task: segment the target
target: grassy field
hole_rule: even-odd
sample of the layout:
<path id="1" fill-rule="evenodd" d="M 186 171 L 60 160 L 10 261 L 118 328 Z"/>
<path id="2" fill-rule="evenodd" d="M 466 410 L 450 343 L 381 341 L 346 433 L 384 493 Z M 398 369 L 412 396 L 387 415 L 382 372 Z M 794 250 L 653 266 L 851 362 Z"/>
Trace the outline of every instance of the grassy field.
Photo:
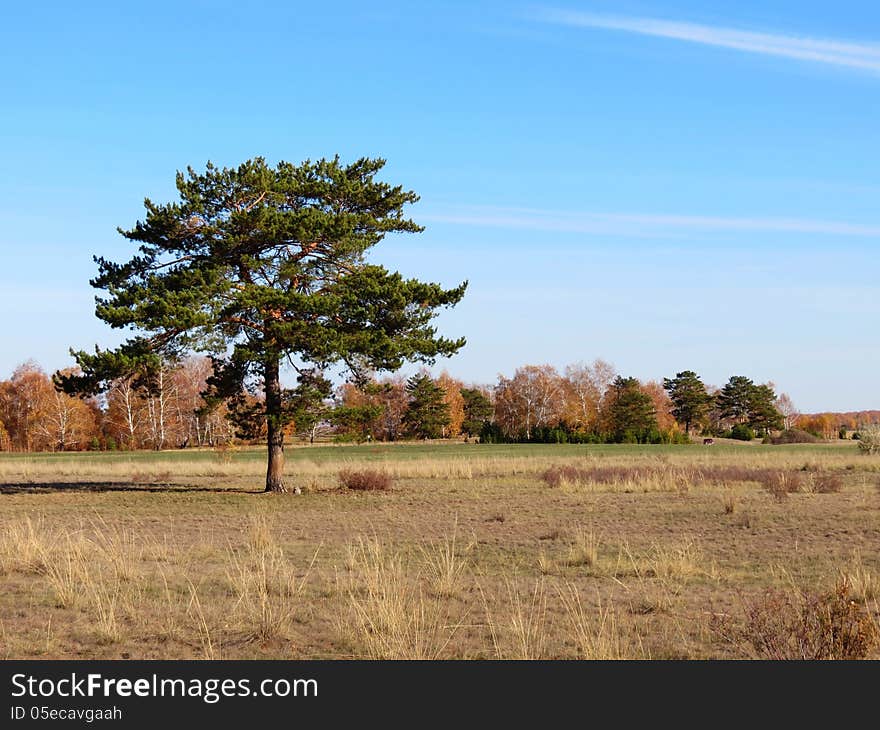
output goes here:
<path id="1" fill-rule="evenodd" d="M 674 658 L 810 656 L 876 657 L 880 591 L 880 458 L 860 455 L 854 445 L 572 446 L 441 444 L 395 445 L 288 447 L 287 481 L 304 489 L 303 495 L 260 494 L 265 466 L 262 450 L 0 455 L 0 658 Z M 394 479 L 391 491 L 357 492 L 339 486 L 341 471 L 379 470 Z"/>

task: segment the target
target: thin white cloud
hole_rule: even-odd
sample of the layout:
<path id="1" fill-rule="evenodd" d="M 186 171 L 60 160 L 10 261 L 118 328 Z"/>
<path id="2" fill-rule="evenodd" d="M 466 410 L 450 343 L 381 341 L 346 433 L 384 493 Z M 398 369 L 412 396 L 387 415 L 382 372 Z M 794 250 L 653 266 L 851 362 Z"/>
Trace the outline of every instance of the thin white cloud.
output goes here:
<path id="1" fill-rule="evenodd" d="M 751 232 L 808 234 L 847 237 L 880 238 L 880 225 L 794 218 L 742 217 L 727 217 L 692 215 L 664 215 L 633 213 L 612 213 L 575 212 L 522 208 L 475 206 L 463 206 L 418 215 L 419 219 L 426 222 L 508 229 L 640 237 L 669 237 L 691 233 Z"/>
<path id="2" fill-rule="evenodd" d="M 880 74 L 880 44 L 854 42 L 750 31 L 678 21 L 641 17 L 614 16 L 546 8 L 534 12 L 532 18 L 543 22 L 574 27 L 608 29 L 738 50 L 745 52 L 783 57 L 857 69 Z"/>

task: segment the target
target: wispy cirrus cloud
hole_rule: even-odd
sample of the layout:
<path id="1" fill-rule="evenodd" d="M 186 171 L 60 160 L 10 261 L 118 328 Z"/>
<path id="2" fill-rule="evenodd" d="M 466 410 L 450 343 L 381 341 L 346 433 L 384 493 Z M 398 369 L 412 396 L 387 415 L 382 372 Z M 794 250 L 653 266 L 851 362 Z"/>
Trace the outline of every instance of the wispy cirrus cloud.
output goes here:
<path id="1" fill-rule="evenodd" d="M 573 27 L 606 29 L 677 40 L 759 54 L 776 56 L 856 69 L 880 75 L 880 44 L 805 37 L 783 34 L 759 32 L 680 21 L 642 17 L 606 15 L 542 7 L 530 14 L 532 18 L 542 22 Z"/>
<path id="2" fill-rule="evenodd" d="M 459 206 L 419 214 L 419 220 L 429 222 L 506 229 L 639 237 L 671 237 L 693 233 L 702 234 L 740 232 L 821 235 L 843 237 L 880 238 L 880 224 L 867 224 L 813 219 L 773 217 L 728 217 L 693 215 L 665 215 L 634 213 L 606 213 L 559 211 L 530 208 L 475 206 Z"/>

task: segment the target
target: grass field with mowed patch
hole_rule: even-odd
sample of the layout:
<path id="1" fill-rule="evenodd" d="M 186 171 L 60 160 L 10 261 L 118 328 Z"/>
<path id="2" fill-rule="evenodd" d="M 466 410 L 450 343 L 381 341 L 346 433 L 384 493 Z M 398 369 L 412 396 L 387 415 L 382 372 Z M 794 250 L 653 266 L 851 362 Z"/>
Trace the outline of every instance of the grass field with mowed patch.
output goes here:
<path id="1" fill-rule="evenodd" d="M 877 658 L 880 591 L 880 457 L 860 454 L 853 443 L 809 445 L 622 446 L 423 444 L 287 447 L 286 482 L 303 494 L 263 495 L 264 450 L 0 454 L 0 658 L 669 658 L 744 657 Z M 350 484 L 388 488 L 357 491 L 344 487 L 339 474 Z"/>

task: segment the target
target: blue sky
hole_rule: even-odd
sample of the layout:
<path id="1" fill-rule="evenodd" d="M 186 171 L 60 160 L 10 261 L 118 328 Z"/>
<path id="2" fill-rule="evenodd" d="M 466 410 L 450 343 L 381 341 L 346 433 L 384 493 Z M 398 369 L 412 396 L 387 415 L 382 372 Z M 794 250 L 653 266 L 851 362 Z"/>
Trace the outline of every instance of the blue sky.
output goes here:
<path id="1" fill-rule="evenodd" d="M 127 259 L 131 249 L 115 230 L 140 218 L 144 196 L 163 201 L 174 197 L 173 172 L 187 165 L 234 164 L 254 155 L 294 161 L 331 155 L 386 157 L 386 179 L 415 189 L 423 197 L 411 214 L 428 228 L 422 235 L 388 239 L 377 248 L 373 259 L 409 274 L 450 284 L 470 279 L 466 300 L 438 320 L 444 334 L 468 336 L 469 345 L 446 367 L 465 380 L 488 382 L 522 364 L 607 359 L 625 374 L 657 379 L 689 367 L 719 386 L 733 373 L 776 382 L 804 411 L 879 408 L 880 310 L 880 5 L 873 2 L 814 3 L 745 0 L 735 3 L 595 1 L 575 3 L 441 2 L 309 3 L 281 2 L 21 3 L 5 9 L 0 38 L 0 378 L 30 356 L 50 370 L 70 364 L 67 348 L 114 345 L 120 336 L 93 317 L 92 254 Z"/>

